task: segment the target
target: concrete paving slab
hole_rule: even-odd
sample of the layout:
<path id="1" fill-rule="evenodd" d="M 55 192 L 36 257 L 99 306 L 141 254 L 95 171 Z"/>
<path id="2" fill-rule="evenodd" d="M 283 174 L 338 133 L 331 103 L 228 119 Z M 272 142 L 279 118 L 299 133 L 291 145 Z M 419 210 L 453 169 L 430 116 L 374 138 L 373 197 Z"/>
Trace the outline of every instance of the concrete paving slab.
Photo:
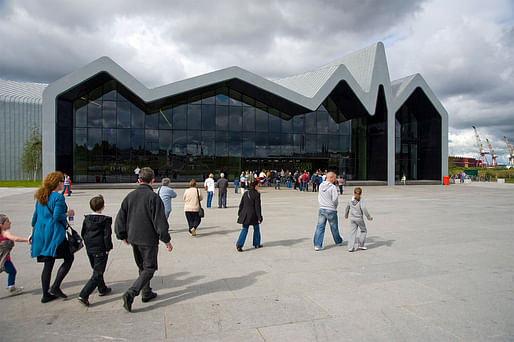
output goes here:
<path id="1" fill-rule="evenodd" d="M 17 284 L 26 287 L 23 294 L 10 298 L 0 290 L 0 341 L 241 341 L 497 341 L 512 341 L 514 334 L 514 270 L 514 185 L 472 184 L 446 186 L 423 185 L 387 187 L 364 187 L 363 195 L 374 220 L 368 223 L 368 250 L 348 254 L 346 243 L 336 247 L 327 228 L 323 251 L 314 252 L 312 240 L 317 219 L 317 194 L 286 190 L 262 189 L 264 223 L 261 228 L 264 248 L 251 249 L 251 231 L 242 254 L 234 249 L 240 227 L 236 222 L 240 195 L 229 192 L 227 209 L 209 208 L 196 237 L 189 236 L 183 210 L 182 189 L 178 189 L 170 220 L 174 250 L 170 255 L 163 247 L 159 252 L 159 268 L 151 284 L 159 296 L 148 304 L 136 297 L 133 314 L 123 311 L 121 296 L 136 278 L 137 272 L 130 247 L 115 239 L 105 276 L 106 281 L 113 289 L 112 295 L 100 298 L 95 292 L 90 298 L 91 306 L 86 308 L 77 302 L 78 293 L 91 275 L 89 263 L 83 250 L 75 254 L 75 262 L 62 287 L 70 299 L 41 304 L 40 276 L 42 265 L 30 258 L 28 246 L 19 242 L 11 254 L 18 271 Z M 28 235 L 34 206 L 33 189 L 0 191 L 0 212 L 7 213 L 13 222 L 12 233 L 23 236 Z M 115 217 L 121 201 L 131 189 L 77 189 L 65 201 L 76 211 L 75 226 L 80 227 L 85 214 L 89 213 L 89 198 L 101 192 L 106 200 L 105 214 Z M 341 215 L 351 193 L 348 188 L 340 198 L 339 223 L 341 234 L 347 239 L 350 225 Z M 0 280 L 6 282 L 6 276 L 2 274 Z"/>

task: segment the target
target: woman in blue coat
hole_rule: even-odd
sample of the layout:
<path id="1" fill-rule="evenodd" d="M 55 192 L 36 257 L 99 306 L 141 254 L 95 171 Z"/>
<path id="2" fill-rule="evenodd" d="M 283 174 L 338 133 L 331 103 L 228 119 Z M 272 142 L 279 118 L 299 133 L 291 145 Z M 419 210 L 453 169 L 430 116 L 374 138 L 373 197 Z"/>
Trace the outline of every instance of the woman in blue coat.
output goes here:
<path id="1" fill-rule="evenodd" d="M 64 184 L 64 174 L 58 171 L 47 174 L 44 179 L 42 185 L 36 192 L 34 196 L 36 200 L 35 209 L 32 220 L 32 233 L 30 238 L 31 244 L 31 256 L 36 257 L 38 262 L 44 263 L 41 279 L 43 294 L 41 302 L 46 303 L 59 297 L 64 298 L 68 297 L 62 291 L 60 287 L 63 280 L 69 271 L 73 262 L 74 257 L 70 250 L 66 236 L 67 216 L 74 216 L 74 211 L 67 209 L 64 196 L 59 192 L 63 190 Z M 64 263 L 60 266 L 53 284 L 50 288 L 51 273 L 56 259 L 60 258 L 64 259 Z"/>

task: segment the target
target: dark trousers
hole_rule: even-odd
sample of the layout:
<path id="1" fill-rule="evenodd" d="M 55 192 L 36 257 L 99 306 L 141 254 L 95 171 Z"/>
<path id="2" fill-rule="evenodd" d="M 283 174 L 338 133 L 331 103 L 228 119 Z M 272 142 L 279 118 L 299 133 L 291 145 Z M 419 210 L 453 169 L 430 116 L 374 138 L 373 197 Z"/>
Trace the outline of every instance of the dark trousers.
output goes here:
<path id="1" fill-rule="evenodd" d="M 191 229 L 193 228 L 197 229 L 200 223 L 201 223 L 201 219 L 199 215 L 199 212 L 185 212 L 186 218 L 188 222 L 189 232 L 191 232 Z"/>
<path id="2" fill-rule="evenodd" d="M 108 257 L 107 253 L 103 252 L 98 253 L 88 253 L 88 256 L 90 264 L 93 269 L 93 274 L 89 280 L 80 292 L 79 296 L 83 298 L 88 299 L 90 294 L 97 288 L 100 293 L 105 292 L 107 287 L 104 281 L 103 275 L 105 271 L 107 263 Z"/>
<path id="3" fill-rule="evenodd" d="M 68 273 L 71 268 L 72 264 L 74 260 L 74 256 L 69 249 L 68 241 L 65 238 L 62 243 L 57 248 L 56 254 L 59 258 L 63 257 L 64 261 L 63 263 L 59 268 L 52 287 L 54 289 L 60 289 L 60 287 L 64 278 Z M 44 265 L 41 277 L 43 296 L 47 295 L 50 288 L 51 275 L 56 258 L 47 256 L 42 259 L 44 259 Z"/>
<path id="4" fill-rule="evenodd" d="M 226 203 L 227 197 L 227 192 L 225 191 L 224 193 L 220 192 L 219 191 L 218 198 L 218 204 L 219 208 L 225 208 L 227 207 Z"/>
<path id="5" fill-rule="evenodd" d="M 157 264 L 158 246 L 148 246 L 132 245 L 135 262 L 139 270 L 139 276 L 129 289 L 126 292 L 132 297 L 136 297 L 141 291 L 143 297 L 147 297 L 151 295 L 150 281 L 157 269 Z"/>

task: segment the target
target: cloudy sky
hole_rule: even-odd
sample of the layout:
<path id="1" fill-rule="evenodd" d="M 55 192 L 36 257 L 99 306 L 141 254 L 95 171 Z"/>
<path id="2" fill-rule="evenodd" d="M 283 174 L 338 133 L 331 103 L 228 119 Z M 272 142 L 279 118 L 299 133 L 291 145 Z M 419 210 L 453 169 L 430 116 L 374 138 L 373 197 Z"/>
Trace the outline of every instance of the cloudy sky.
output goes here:
<path id="1" fill-rule="evenodd" d="M 507 162 L 507 152 L 503 136 L 507 136 L 514 145 L 514 2 L 510 0 L 388 0 L 261 0 L 257 1 L 229 0 L 212 1 L 208 0 L 150 0 L 142 1 L 126 0 L 52 1 L 28 0 L 18 1 L 0 0 L 0 79 L 49 83 L 102 56 L 109 56 L 148 87 L 158 86 L 226 67 L 236 65 L 267 78 L 274 79 L 311 70 L 380 41 L 384 42 L 392 81 L 418 72 L 422 75 L 449 112 L 449 151 L 451 155 L 478 156 L 472 126 L 477 126 L 484 144 L 488 137 L 501 162 Z"/>

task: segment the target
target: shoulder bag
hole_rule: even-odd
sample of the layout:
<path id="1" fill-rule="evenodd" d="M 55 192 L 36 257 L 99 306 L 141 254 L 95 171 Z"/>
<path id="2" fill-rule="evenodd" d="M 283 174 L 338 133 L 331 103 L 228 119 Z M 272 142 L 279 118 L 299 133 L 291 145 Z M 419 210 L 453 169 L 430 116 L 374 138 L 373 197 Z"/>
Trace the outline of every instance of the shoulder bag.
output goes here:
<path id="1" fill-rule="evenodd" d="M 197 188 L 197 196 L 199 207 L 199 217 L 202 218 L 206 215 L 205 214 L 204 210 L 201 206 L 201 202 L 199 196 L 200 198 L 199 193 Z"/>
<path id="2" fill-rule="evenodd" d="M 68 242 L 69 248 L 72 254 L 73 254 L 83 248 L 84 246 L 82 237 L 79 235 L 77 231 L 73 229 L 69 223 L 67 223 L 65 229 Z M 49 207 L 47 203 L 46 205 L 50 212 L 53 217 L 53 212 Z"/>

